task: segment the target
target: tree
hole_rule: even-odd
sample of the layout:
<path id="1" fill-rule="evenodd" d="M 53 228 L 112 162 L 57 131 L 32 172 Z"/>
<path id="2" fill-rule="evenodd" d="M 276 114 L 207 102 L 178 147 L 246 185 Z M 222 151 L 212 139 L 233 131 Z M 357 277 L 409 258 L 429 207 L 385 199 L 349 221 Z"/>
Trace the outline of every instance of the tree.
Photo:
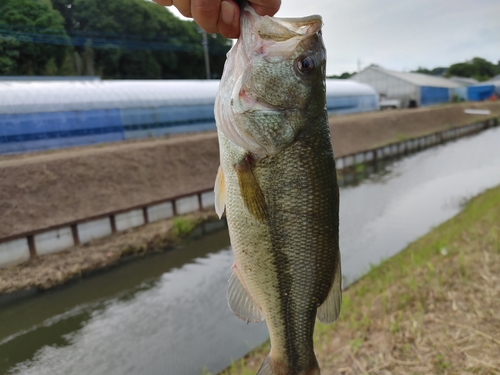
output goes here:
<path id="1" fill-rule="evenodd" d="M 80 65 L 80 74 L 98 74 L 104 78 L 126 79 L 131 78 L 204 78 L 205 74 L 203 49 L 201 43 L 202 37 L 196 24 L 191 21 L 180 21 L 165 8 L 144 0 L 52 0 L 55 8 L 59 10 L 65 19 L 65 28 L 76 49 L 75 63 Z M 217 77 L 221 74 L 226 54 L 231 45 L 230 41 L 219 36 L 209 40 L 211 67 Z"/>
<path id="2" fill-rule="evenodd" d="M 482 58 L 474 57 L 472 60 L 462 63 L 453 64 L 448 68 L 447 75 L 452 76 L 457 76 L 474 78 L 480 81 L 484 81 L 495 76 L 495 75 L 500 74 L 500 67 Z"/>
<path id="3" fill-rule="evenodd" d="M 426 74 L 430 75 L 441 76 L 442 76 L 446 73 L 447 69 L 446 67 L 440 67 L 434 68 L 431 70 L 428 69 L 423 67 L 420 67 L 416 70 L 412 72 Z"/>
<path id="4" fill-rule="evenodd" d="M 0 5 L 0 75 L 41 75 L 45 74 L 49 66 L 51 71 L 60 69 L 65 59 L 68 48 L 65 44 L 67 43 L 67 36 L 64 29 L 64 21 L 60 14 L 45 2 L 34 0 L 1 0 Z M 39 43 L 38 40 L 56 40 L 59 44 L 49 44 Z"/>
<path id="5" fill-rule="evenodd" d="M 353 76 L 356 73 L 354 73 L 345 72 L 340 75 L 332 75 L 327 77 L 327 78 L 338 79 L 347 79 Z"/>

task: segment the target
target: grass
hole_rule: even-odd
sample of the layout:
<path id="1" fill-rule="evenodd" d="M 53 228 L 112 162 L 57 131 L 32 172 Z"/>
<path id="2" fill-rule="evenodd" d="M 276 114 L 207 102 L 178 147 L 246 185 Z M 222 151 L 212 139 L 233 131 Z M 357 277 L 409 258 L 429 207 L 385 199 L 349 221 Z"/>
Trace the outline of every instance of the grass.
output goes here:
<path id="1" fill-rule="evenodd" d="M 172 233 L 174 237 L 182 237 L 192 231 L 197 224 L 197 221 L 184 217 L 177 217 L 172 220 Z"/>
<path id="2" fill-rule="evenodd" d="M 344 374 L 500 374 L 500 231 L 500 187 L 489 190 L 467 202 L 461 213 L 408 246 L 404 251 L 372 268 L 368 274 L 345 291 L 340 319 L 333 325 L 323 325 L 317 322 L 314 340 L 318 359 L 323 375 Z M 226 374 L 254 374 L 269 351 L 269 343 L 266 344 L 229 368 Z"/>

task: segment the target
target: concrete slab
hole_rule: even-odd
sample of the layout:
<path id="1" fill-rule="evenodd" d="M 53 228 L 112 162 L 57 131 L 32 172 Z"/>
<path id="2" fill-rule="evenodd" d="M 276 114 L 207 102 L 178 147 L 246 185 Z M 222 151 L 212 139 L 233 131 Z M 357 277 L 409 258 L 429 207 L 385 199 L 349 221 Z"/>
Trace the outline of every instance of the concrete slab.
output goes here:
<path id="1" fill-rule="evenodd" d="M 109 216 L 104 218 L 90 221 L 78 224 L 77 227 L 80 243 L 85 243 L 95 239 L 101 238 L 111 234 L 112 232 L 111 224 Z"/>
<path id="2" fill-rule="evenodd" d="M 37 234 L 34 237 L 36 251 L 38 255 L 44 255 L 61 251 L 74 246 L 73 236 L 72 234 L 71 227 L 65 227 L 59 229 Z"/>
<path id="3" fill-rule="evenodd" d="M 342 158 L 338 158 L 340 159 L 336 159 L 336 166 L 338 170 L 339 168 L 339 170 L 344 168 L 344 159 Z"/>
<path id="4" fill-rule="evenodd" d="M 2 243 L 0 243 L 0 268 L 21 263 L 26 261 L 30 259 L 30 255 L 28 243 L 26 238 L 22 238 L 20 239 L 14 240 Z"/>
<path id="5" fill-rule="evenodd" d="M 214 207 L 215 201 L 215 196 L 213 191 L 209 191 L 209 192 L 202 193 L 201 198 L 202 204 L 202 208 L 205 209 L 209 208 Z"/>
<path id="6" fill-rule="evenodd" d="M 176 204 L 177 214 L 180 215 L 196 211 L 200 209 L 197 195 L 193 195 L 176 200 Z"/>
<path id="7" fill-rule="evenodd" d="M 153 222 L 173 217 L 173 204 L 170 202 L 167 202 L 155 205 L 154 205 L 147 208 L 149 222 Z"/>
<path id="8" fill-rule="evenodd" d="M 115 222 L 117 231 L 121 231 L 142 225 L 144 224 L 144 217 L 142 209 L 134 210 L 119 214 L 115 215 Z"/>

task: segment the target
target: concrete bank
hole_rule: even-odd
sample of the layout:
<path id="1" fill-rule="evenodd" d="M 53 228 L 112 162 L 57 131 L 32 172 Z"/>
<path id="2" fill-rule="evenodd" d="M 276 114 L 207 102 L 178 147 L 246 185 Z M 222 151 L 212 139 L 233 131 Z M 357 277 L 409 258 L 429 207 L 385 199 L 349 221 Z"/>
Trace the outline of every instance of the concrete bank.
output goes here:
<path id="1" fill-rule="evenodd" d="M 217 138 L 211 133 L 140 142 L 75 149 L 0 159 L 0 254 L 0 266 L 18 264 L 30 259 L 64 250 L 115 233 L 181 214 L 207 209 L 213 206 L 213 181 L 218 164 Z M 490 108 L 494 114 L 500 114 L 500 103 L 486 103 L 459 105 L 403 111 L 357 115 L 331 119 L 333 149 L 344 148 L 353 141 L 347 135 L 356 133 L 341 130 L 348 124 L 353 128 L 377 129 L 384 134 L 387 143 L 394 139 L 393 135 L 405 129 L 410 118 L 430 121 L 436 131 L 429 134 L 427 123 L 406 132 L 402 140 L 380 147 L 349 154 L 336 153 L 339 169 L 411 152 L 497 125 L 498 119 L 487 115 L 485 120 L 463 126 L 448 123 L 439 125 L 432 117 L 442 121 L 461 118 L 464 123 L 471 122 L 471 117 L 463 114 L 463 109 L 475 106 Z M 361 137 L 351 149 L 356 149 L 361 144 L 370 144 L 373 140 Z M 384 118 L 387 124 L 370 124 Z M 394 118 L 403 118 L 405 123 L 394 123 Z M 423 133 L 424 137 L 410 138 L 414 134 Z M 345 132 L 346 138 L 338 137 Z M 381 136 L 372 136 L 378 141 Z"/>
<path id="2" fill-rule="evenodd" d="M 41 256 L 59 252 L 101 238 L 136 227 L 142 226 L 162 220 L 184 215 L 190 213 L 208 210 L 214 208 L 214 192 L 210 190 L 190 193 L 129 208 L 97 215 L 70 222 L 43 228 L 18 234 L 0 239 L 0 267 L 15 265 Z"/>
<path id="3" fill-rule="evenodd" d="M 154 252 L 167 250 L 177 245 L 184 237 L 192 235 L 201 235 L 226 226 L 225 220 L 219 220 L 212 209 L 198 212 L 181 216 L 176 219 L 167 219 L 115 233 L 103 238 L 91 240 L 87 243 L 74 246 L 60 252 L 39 256 L 21 264 L 0 269 L 0 305 L 22 297 L 75 281 L 81 278 L 118 265 L 135 257 L 139 257 Z"/>
<path id="4" fill-rule="evenodd" d="M 203 190 L 122 209 L 73 221 L 5 237 L 0 239 L 0 267 L 19 264 L 31 259 L 41 256 L 62 251 L 112 234 L 158 221 L 189 213 L 210 209 L 214 207 L 214 194 L 211 187 L 210 190 Z M 479 132 L 499 124 L 498 118 L 492 118 L 484 121 L 450 129 L 414 139 L 404 140 L 381 147 L 337 158 L 337 167 L 339 171 L 351 169 L 360 164 L 375 163 L 380 160 L 386 159 L 421 150 L 452 140 Z"/>
<path id="5" fill-rule="evenodd" d="M 386 145 L 342 156 L 336 158 L 337 168 L 340 171 L 352 168 L 359 164 L 374 163 L 380 160 L 396 157 L 410 153 L 415 152 L 454 140 L 462 137 L 471 135 L 499 125 L 500 121 L 500 117 L 494 117 L 483 121 L 475 122 L 469 125 L 459 126 L 419 137 L 392 142 Z"/>

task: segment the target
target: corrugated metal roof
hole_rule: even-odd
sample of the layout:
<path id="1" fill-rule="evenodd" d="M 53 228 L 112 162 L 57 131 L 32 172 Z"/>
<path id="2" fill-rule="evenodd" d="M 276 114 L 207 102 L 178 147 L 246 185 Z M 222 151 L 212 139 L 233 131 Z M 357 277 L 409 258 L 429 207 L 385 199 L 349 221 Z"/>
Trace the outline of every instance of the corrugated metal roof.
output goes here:
<path id="1" fill-rule="evenodd" d="M 449 88 L 455 88 L 460 86 L 459 84 L 445 78 L 418 73 L 402 72 L 388 70 L 378 66 L 371 66 L 365 69 L 373 69 L 377 70 L 381 72 L 406 81 L 414 84 L 418 86 L 442 87 Z"/>
<path id="2" fill-rule="evenodd" d="M 497 86 L 500 85 L 500 74 L 484 82 L 482 82 L 483 84 L 490 83 L 488 84 L 493 84 Z"/>
<path id="3" fill-rule="evenodd" d="M 369 85 L 351 80 L 341 79 L 326 79 L 326 93 L 327 97 L 333 97 L 356 96 L 374 95 L 378 97 L 378 93 Z"/>
<path id="4" fill-rule="evenodd" d="M 478 83 L 478 81 L 477 80 L 473 78 L 462 77 L 456 76 L 454 76 L 449 78 L 450 80 L 459 84 L 463 86 L 463 85 L 468 86 L 473 85 Z"/>
<path id="5" fill-rule="evenodd" d="M 105 109 L 114 108 L 118 109 L 127 108 L 156 107 L 178 105 L 200 105 L 213 104 L 219 84 L 219 80 L 111 80 L 109 81 L 36 81 L 32 82 L 24 81 L 0 81 L 0 113 L 26 113 Z"/>
<path id="6" fill-rule="evenodd" d="M 80 81 L 0 81 L 0 114 L 51 112 L 80 110 L 138 108 L 170 106 L 195 105 L 213 105 L 220 80 L 116 80 L 102 81 L 84 80 Z M 327 96 L 333 96 L 338 97 L 345 96 L 378 95 L 369 85 L 351 81 L 328 79 L 326 83 Z"/>

